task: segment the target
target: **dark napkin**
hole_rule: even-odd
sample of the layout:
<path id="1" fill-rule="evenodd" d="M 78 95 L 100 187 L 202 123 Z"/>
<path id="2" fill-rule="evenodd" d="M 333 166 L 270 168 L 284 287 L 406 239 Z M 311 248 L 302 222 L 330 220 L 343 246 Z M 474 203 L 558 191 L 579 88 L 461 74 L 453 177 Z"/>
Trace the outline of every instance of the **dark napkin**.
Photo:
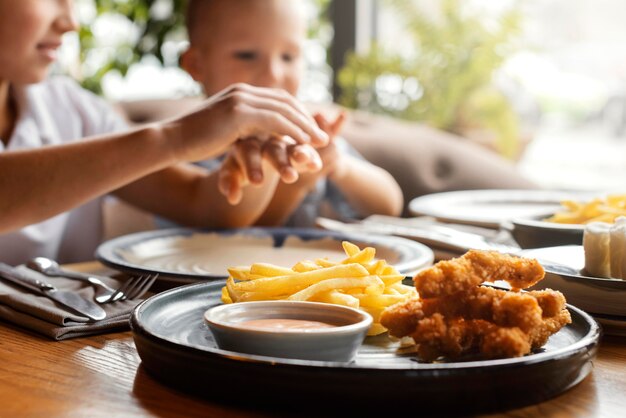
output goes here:
<path id="1" fill-rule="evenodd" d="M 99 305 L 107 312 L 107 317 L 99 321 L 92 321 L 87 318 L 71 312 L 47 297 L 24 288 L 5 280 L 0 277 L 0 319 L 13 323 L 58 341 L 73 338 L 109 332 L 129 330 L 129 320 L 132 309 L 143 300 L 121 301 Z M 89 300 L 93 300 L 95 292 L 93 287 L 88 283 L 82 281 L 60 277 L 48 277 L 23 265 L 14 268 L 25 274 L 51 284 L 61 290 L 75 291 Z M 113 278 L 97 276 L 113 288 L 119 287 L 125 277 Z"/>

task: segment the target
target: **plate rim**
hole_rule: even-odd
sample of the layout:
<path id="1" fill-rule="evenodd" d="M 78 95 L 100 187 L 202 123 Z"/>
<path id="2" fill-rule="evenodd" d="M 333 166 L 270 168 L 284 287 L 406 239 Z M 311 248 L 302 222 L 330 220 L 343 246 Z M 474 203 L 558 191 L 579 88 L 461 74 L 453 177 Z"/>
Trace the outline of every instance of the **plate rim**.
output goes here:
<path id="1" fill-rule="evenodd" d="M 477 368 L 512 367 L 522 364 L 529 365 L 572 356 L 591 345 L 595 345 L 599 342 L 602 330 L 597 321 L 588 313 L 570 304 L 565 304 L 571 314 L 579 316 L 588 326 L 590 330 L 575 343 L 554 351 L 534 353 L 526 356 L 513 358 L 443 363 L 414 363 L 418 366 L 413 368 L 399 367 L 390 367 L 386 365 L 362 367 L 355 363 L 327 362 L 280 358 L 235 352 L 216 348 L 208 349 L 201 347 L 182 344 L 149 332 L 141 322 L 140 316 L 147 307 L 163 298 L 173 298 L 177 293 L 192 292 L 196 288 L 200 289 L 205 287 L 221 289 L 226 280 L 189 284 L 162 292 L 143 301 L 133 309 L 130 320 L 131 331 L 134 335 L 153 340 L 189 352 L 220 358 L 228 361 L 251 362 L 274 367 L 334 367 L 348 372 L 352 371 L 361 372 L 365 371 L 378 372 L 394 372 L 421 371 L 425 372 L 459 370 L 469 372 Z"/>
<path id="2" fill-rule="evenodd" d="M 523 250 L 518 254 L 523 255 L 532 253 L 532 257 L 537 259 L 547 273 L 559 276 L 564 280 L 569 280 L 589 286 L 601 287 L 604 290 L 614 290 L 617 288 L 621 288 L 623 286 L 607 286 L 608 284 L 623 285 L 624 290 L 626 290 L 626 280 L 611 278 L 598 277 L 581 274 L 568 274 L 554 270 L 550 264 L 556 265 L 560 264 L 570 268 L 575 269 L 575 267 L 547 259 L 533 254 L 538 252 L 558 248 L 563 251 L 574 250 L 580 250 L 584 248 L 582 245 L 577 245 L 572 244 L 568 245 L 556 246 L 529 249 Z"/>
<path id="3" fill-rule="evenodd" d="M 597 195 L 598 193 L 583 191 L 555 189 L 553 190 L 543 189 L 472 189 L 468 190 L 457 190 L 431 193 L 413 198 L 408 205 L 409 211 L 415 216 L 430 216 L 442 220 L 459 223 L 494 228 L 498 228 L 504 222 L 523 217 L 517 216 L 514 218 L 493 220 L 477 219 L 474 217 L 464 217 L 462 218 L 438 215 L 430 211 L 424 211 L 416 209 L 418 203 L 441 199 L 445 200 L 460 196 L 462 197 L 474 195 L 483 196 L 489 196 L 494 195 L 500 197 L 508 197 L 504 194 L 511 193 L 518 195 L 542 196 L 546 197 L 550 195 L 550 199 L 541 199 L 547 203 L 552 202 L 557 204 L 566 197 L 571 198 L 575 196 L 585 197 L 591 197 Z M 540 201 L 540 199 L 515 199 L 507 198 L 503 200 L 513 202 L 525 200 Z M 554 196 L 558 194 L 563 195 L 562 200 Z M 487 199 L 480 199 L 476 201 L 483 201 Z M 468 201 L 468 199 L 463 199 L 463 201 Z"/>
<path id="4" fill-rule="evenodd" d="M 510 221 L 513 225 L 518 226 L 518 225 L 543 229 L 548 230 L 570 231 L 573 233 L 580 233 L 584 232 L 585 224 L 569 224 L 554 222 L 546 221 L 534 218 L 512 218 Z"/>
<path id="5" fill-rule="evenodd" d="M 245 234 L 270 236 L 274 238 L 292 236 L 316 238 L 352 239 L 372 244 L 378 242 L 387 247 L 386 243 L 396 244 L 407 250 L 411 249 L 420 255 L 413 260 L 405 261 L 394 266 L 403 274 L 411 274 L 415 271 L 434 262 L 434 251 L 429 247 L 419 242 L 402 237 L 362 233 L 349 233 L 313 228 L 265 227 L 254 227 L 223 229 L 195 228 L 191 227 L 175 227 L 127 234 L 113 238 L 102 243 L 96 248 L 95 255 L 96 260 L 109 267 L 126 272 L 143 274 L 158 272 L 160 280 L 165 278 L 174 282 L 188 283 L 200 280 L 215 280 L 225 278 L 227 275 L 198 274 L 179 272 L 168 270 L 155 270 L 133 263 L 124 260 L 115 253 L 116 249 L 138 244 L 148 240 L 178 236 L 188 236 L 194 233 L 215 233 L 219 235 L 226 235 Z"/>

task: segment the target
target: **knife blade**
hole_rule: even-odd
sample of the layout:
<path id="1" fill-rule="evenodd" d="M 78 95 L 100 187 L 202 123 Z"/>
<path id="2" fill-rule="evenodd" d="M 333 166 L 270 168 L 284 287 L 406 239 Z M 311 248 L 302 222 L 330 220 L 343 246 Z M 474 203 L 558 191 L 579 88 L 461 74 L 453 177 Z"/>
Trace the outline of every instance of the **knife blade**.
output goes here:
<path id="1" fill-rule="evenodd" d="M 59 290 L 54 286 L 39 279 L 35 279 L 4 263 L 0 262 L 0 277 L 13 283 L 45 296 L 73 311 L 94 321 L 106 318 L 106 312 L 99 306 L 95 303 L 88 300 L 75 292 Z"/>

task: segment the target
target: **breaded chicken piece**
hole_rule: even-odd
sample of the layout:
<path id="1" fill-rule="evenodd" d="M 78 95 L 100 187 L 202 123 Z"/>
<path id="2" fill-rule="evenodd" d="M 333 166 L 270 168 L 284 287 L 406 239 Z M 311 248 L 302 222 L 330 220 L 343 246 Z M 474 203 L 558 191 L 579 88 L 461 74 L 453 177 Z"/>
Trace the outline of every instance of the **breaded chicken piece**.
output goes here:
<path id="1" fill-rule="evenodd" d="M 531 291 L 527 292 L 527 294 L 535 298 L 542 310 L 542 316 L 545 318 L 555 317 L 565 308 L 566 300 L 564 296 L 561 292 L 550 289 L 543 289 L 545 290 Z"/>
<path id="2" fill-rule="evenodd" d="M 407 330 L 414 326 L 419 319 L 438 313 L 448 318 L 460 318 L 475 320 L 485 320 L 504 327 L 517 327 L 528 333 L 532 328 L 542 325 L 542 311 L 536 298 L 526 293 L 511 292 L 483 286 L 468 291 L 438 298 L 418 299 L 410 300 L 391 309 L 386 309 L 381 315 L 381 324 L 390 330 L 391 335 L 402 336 L 407 334 Z"/>
<path id="3" fill-rule="evenodd" d="M 522 356 L 544 345 L 551 336 L 571 321 L 565 298 L 560 292 L 549 289 L 525 292 L 518 290 L 535 284 L 544 277 L 543 267 L 535 260 L 516 257 L 491 251 L 470 250 L 463 257 L 439 262 L 432 267 L 416 274 L 414 282 L 419 296 L 387 308 L 381 313 L 380 322 L 395 337 L 411 337 L 416 344 L 419 356 L 426 361 L 433 361 L 441 357 L 451 359 L 467 355 L 478 354 L 483 358 L 498 358 Z M 481 285 L 484 281 L 506 280 L 513 287 L 511 291 Z"/>
<path id="4" fill-rule="evenodd" d="M 486 281 L 506 280 L 515 289 L 522 289 L 532 286 L 543 278 L 545 273 L 542 267 L 537 260 L 513 256 L 494 251 L 471 250 L 460 257 L 440 261 L 431 267 L 417 273 L 413 280 L 420 297 L 425 298 L 438 297 L 453 294 L 471 289 Z"/>
<path id="5" fill-rule="evenodd" d="M 550 336 L 559 331 L 564 326 L 571 323 L 571 315 L 567 309 L 563 309 L 555 316 L 544 319 L 541 325 L 530 331 L 529 336 L 531 345 L 533 349 L 539 348 L 546 344 Z"/>
<path id="6" fill-rule="evenodd" d="M 424 317 L 421 300 L 417 298 L 412 298 L 391 306 L 382 311 L 379 320 L 381 324 L 388 329 L 389 335 L 400 338 L 408 335 L 414 331 L 417 325 L 418 321 Z"/>
<path id="7" fill-rule="evenodd" d="M 515 327 L 500 327 L 487 321 L 479 320 L 467 320 L 462 318 L 452 319 L 446 319 L 440 314 L 435 314 L 419 321 L 415 331 L 410 335 L 419 346 L 418 353 L 423 360 L 433 361 L 441 357 L 452 359 L 465 355 L 480 353 L 483 358 L 494 358 L 517 357 L 527 354 L 531 348 L 527 334 Z"/>
<path id="8" fill-rule="evenodd" d="M 502 280 L 508 282 L 514 290 L 524 289 L 532 286 L 544 278 L 545 272 L 540 263 L 535 259 L 520 257 L 502 253 L 495 251 L 488 251 L 470 250 L 464 256 L 470 263 L 475 272 L 481 276 L 486 281 L 491 281 Z"/>

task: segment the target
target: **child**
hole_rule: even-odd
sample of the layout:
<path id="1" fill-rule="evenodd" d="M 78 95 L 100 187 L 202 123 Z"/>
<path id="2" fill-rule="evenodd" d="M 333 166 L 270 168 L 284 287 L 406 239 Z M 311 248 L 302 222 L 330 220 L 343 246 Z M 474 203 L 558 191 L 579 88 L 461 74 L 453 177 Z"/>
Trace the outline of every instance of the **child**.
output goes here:
<path id="1" fill-rule="evenodd" d="M 190 46 L 181 59 L 181 64 L 195 80 L 202 84 L 206 94 L 213 94 L 233 82 L 243 82 L 258 86 L 280 88 L 293 95 L 297 93 L 303 73 L 302 49 L 306 34 L 306 27 L 300 1 L 288 0 L 191 0 L 188 5 L 187 20 Z M 345 141 L 335 138 L 327 147 L 318 149 L 324 165 L 323 170 L 302 170 L 296 182 L 276 184 L 272 199 L 266 204 L 264 213 L 253 223 L 261 225 L 313 226 L 317 215 L 363 217 L 373 214 L 400 215 L 403 205 L 402 193 L 394 178 L 386 171 L 363 160 Z M 237 174 L 238 153 L 234 149 L 225 159 L 221 168 L 220 188 L 232 204 L 246 195 L 248 188 L 242 195 L 241 190 L 246 181 Z M 331 123 L 318 114 L 316 121 L 331 137 L 337 134 L 341 126 L 343 115 Z M 335 213 L 323 213 L 323 205 L 330 200 Z"/>
<path id="2" fill-rule="evenodd" d="M 213 201 L 218 194 L 217 175 L 184 162 L 197 161 L 219 155 L 240 138 L 271 138 L 287 135 L 300 143 L 325 144 L 329 138 L 293 98 L 275 90 L 239 84 L 217 92 L 196 109 L 179 117 L 120 133 L 125 127 L 114 111 L 101 100 L 66 79 L 46 79 L 50 64 L 54 61 L 64 33 L 76 29 L 72 0 L 0 0 L 0 261 L 16 264 L 35 256 L 48 256 L 63 262 L 90 260 L 101 237 L 100 198 L 108 192 L 144 209 L 185 224 L 210 227 L 246 224 L 257 214 Z M 265 203 L 267 191 L 262 189 L 273 182 L 268 180 L 262 187 L 247 190 L 247 198 Z M 243 159 L 243 171 L 255 170 L 261 159 Z M 287 158 L 274 153 L 274 164 L 282 170 Z"/>

